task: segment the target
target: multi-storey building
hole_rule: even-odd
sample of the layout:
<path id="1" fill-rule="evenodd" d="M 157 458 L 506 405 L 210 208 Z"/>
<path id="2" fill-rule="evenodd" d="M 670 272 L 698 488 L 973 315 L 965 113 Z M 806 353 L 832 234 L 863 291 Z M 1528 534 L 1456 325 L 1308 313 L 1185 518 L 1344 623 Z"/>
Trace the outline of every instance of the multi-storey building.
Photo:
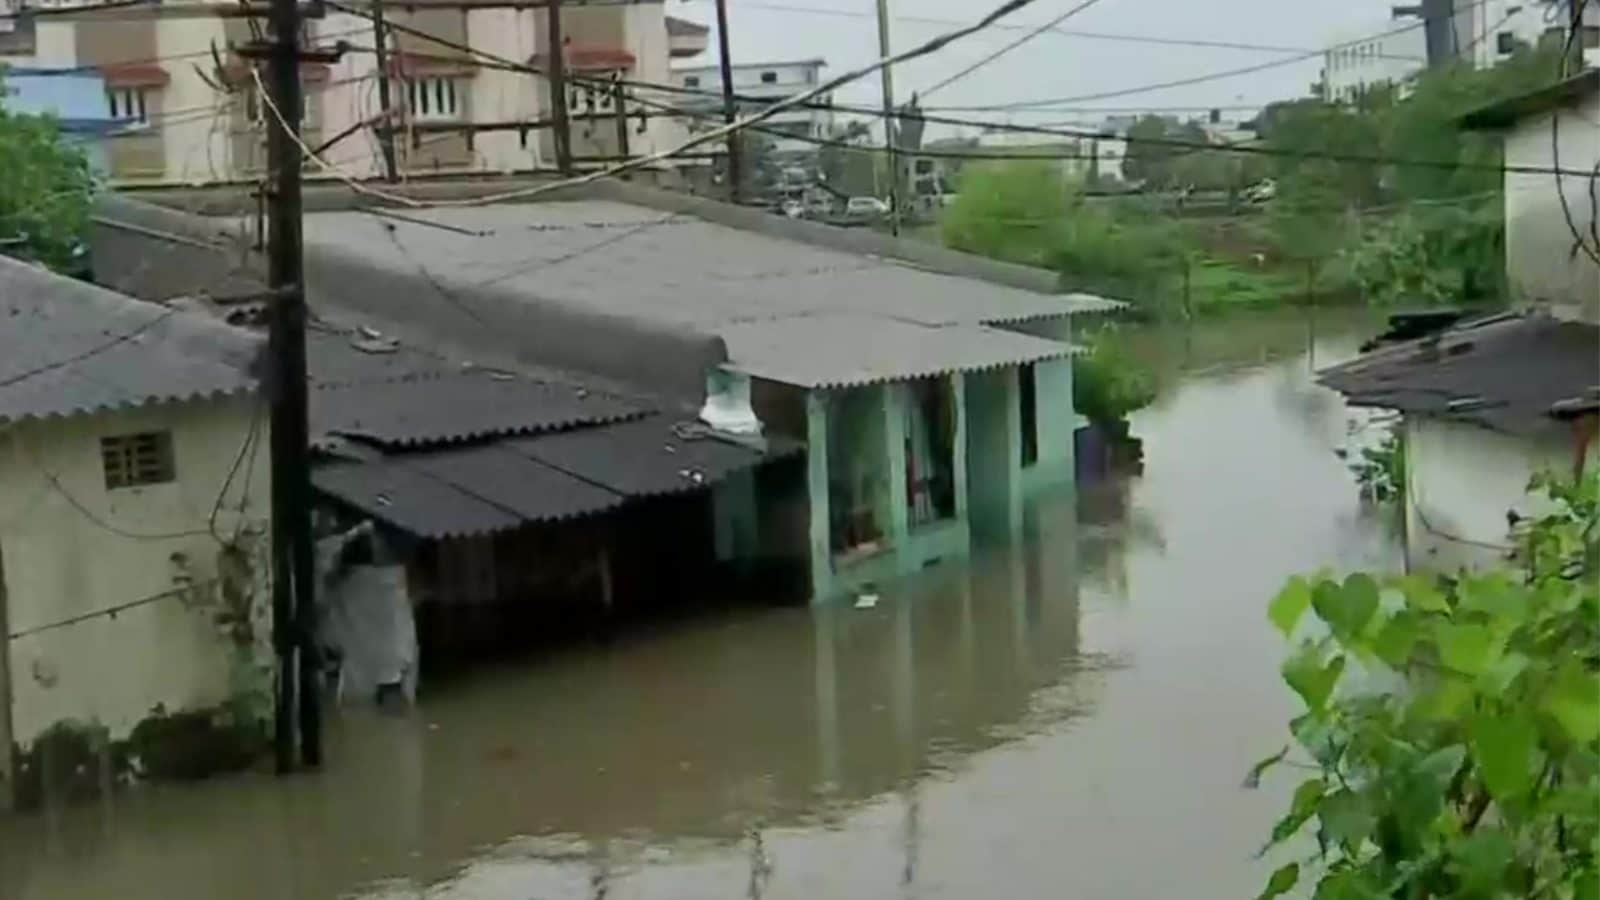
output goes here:
<path id="1" fill-rule="evenodd" d="M 125 124 L 109 141 L 108 170 L 116 181 L 197 184 L 255 178 L 264 170 L 268 108 L 260 101 L 251 64 L 240 52 L 266 23 L 238 16 L 236 5 L 220 0 L 175 0 L 157 5 L 97 9 L 105 0 L 0 0 L 0 65 L 99 71 L 105 76 L 107 112 Z M 503 61 L 544 69 L 548 64 L 548 10 L 495 7 L 495 0 L 482 0 L 483 9 L 421 2 L 388 10 L 390 115 L 401 174 L 526 171 L 555 165 L 554 138 L 549 123 L 552 101 L 548 79 L 504 66 Z M 573 154 L 579 164 L 667 149 L 685 138 L 684 124 L 668 117 L 629 118 L 626 130 L 616 127 L 614 78 L 635 84 L 621 88 L 628 113 L 666 105 L 666 92 L 654 101 L 641 83 L 669 84 L 668 58 L 704 49 L 704 28 L 680 22 L 670 35 L 662 0 L 639 0 L 602 6 L 569 6 L 562 10 Z M 372 23 L 365 15 L 329 9 L 325 17 L 307 22 L 307 45 L 330 50 L 343 41 L 352 46 L 333 62 L 303 64 L 303 137 L 323 161 L 307 163 L 308 176 L 370 178 L 384 171 L 377 130 L 384 125 Z M 352 0 L 351 7 L 369 6 L 371 0 Z"/>

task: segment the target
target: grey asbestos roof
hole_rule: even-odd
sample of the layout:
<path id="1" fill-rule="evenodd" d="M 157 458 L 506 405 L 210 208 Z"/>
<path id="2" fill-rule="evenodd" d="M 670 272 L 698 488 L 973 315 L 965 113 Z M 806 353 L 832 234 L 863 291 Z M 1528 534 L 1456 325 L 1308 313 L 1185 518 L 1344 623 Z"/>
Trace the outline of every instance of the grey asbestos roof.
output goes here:
<path id="1" fill-rule="evenodd" d="M 481 536 L 534 524 L 555 522 L 612 511 L 633 500 L 708 489 L 733 473 L 798 450 L 797 444 L 779 441 L 762 450 L 710 437 L 695 439 L 680 436 L 675 418 L 656 414 L 642 420 L 570 430 L 556 434 L 385 456 L 371 460 L 326 462 L 314 469 L 313 483 L 321 493 L 403 531 L 427 539 Z"/>
<path id="2" fill-rule="evenodd" d="M 1119 303 L 1085 295 L 1054 295 L 928 270 L 906 263 L 718 224 L 684 213 L 672 213 L 609 201 L 589 200 L 405 211 L 406 218 L 449 227 L 442 228 L 352 211 L 311 214 L 305 221 L 309 252 L 365 264 L 372 271 L 412 273 L 437 304 L 486 310 L 494 307 L 486 298 L 673 329 L 726 339 L 734 368 L 777 373 L 788 371 L 796 347 L 770 357 L 777 340 L 747 340 L 763 326 L 805 335 L 811 349 L 834 347 L 825 361 L 838 372 L 808 371 L 802 383 L 854 384 L 852 373 L 868 373 L 872 379 L 913 377 L 958 369 L 1029 361 L 1043 351 L 1035 341 L 1002 343 L 986 325 L 1003 325 L 1121 308 Z M 863 318 L 875 319 L 889 341 L 909 336 L 904 325 L 943 329 L 916 354 L 896 356 L 890 369 L 872 342 L 856 339 Z M 353 291 L 361 277 L 346 267 L 344 280 Z"/>
<path id="3" fill-rule="evenodd" d="M 1537 315 L 1504 315 L 1460 326 L 1438 336 L 1382 349 L 1319 373 L 1320 382 L 1346 395 L 1351 403 L 1475 423 L 1513 434 L 1531 434 L 1556 428 L 1552 415 L 1557 403 L 1600 397 L 1600 327 Z"/>
<path id="4" fill-rule="evenodd" d="M 826 314 L 779 320 L 764 320 L 727 325 L 722 331 L 734 369 L 760 378 L 808 388 L 838 388 L 913 377 L 927 377 L 954 371 L 976 371 L 1067 356 L 1072 350 L 1067 344 L 985 326 L 934 325 L 848 314 Z"/>
<path id="5" fill-rule="evenodd" d="M 640 416 L 647 410 L 638 404 L 576 386 L 539 381 L 519 375 L 471 371 L 356 384 L 321 386 L 310 392 L 310 418 L 312 434 L 361 438 L 388 447 L 422 446 L 464 441 L 483 437 L 555 431 L 577 426 L 607 423 Z"/>
<path id="6" fill-rule="evenodd" d="M 261 342 L 253 336 L 204 316 L 188 314 L 146 303 L 0 255 L 0 422 L 94 413 L 154 403 L 199 400 L 254 391 L 257 383 L 252 371 Z"/>

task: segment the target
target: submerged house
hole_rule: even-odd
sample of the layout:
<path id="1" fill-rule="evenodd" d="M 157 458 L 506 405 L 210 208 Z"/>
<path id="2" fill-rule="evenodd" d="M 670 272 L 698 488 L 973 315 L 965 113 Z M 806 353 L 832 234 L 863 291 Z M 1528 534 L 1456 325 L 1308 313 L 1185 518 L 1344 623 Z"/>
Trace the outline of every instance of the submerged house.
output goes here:
<path id="1" fill-rule="evenodd" d="M 271 614 L 265 560 L 270 479 L 266 453 L 248 452 L 270 442 L 256 379 L 257 339 L 209 318 L 177 312 L 0 256 L 0 455 L 0 808 L 16 794 L 36 793 L 41 775 L 36 745 L 62 728 L 112 743 L 125 742 L 150 720 L 219 707 L 269 683 Z"/>
<path id="2" fill-rule="evenodd" d="M 1321 373 L 1322 382 L 1344 394 L 1352 404 L 1393 409 L 1402 413 L 1402 443 L 1406 469 L 1405 521 L 1408 564 L 1439 570 L 1491 564 L 1509 553 L 1510 520 L 1530 512 L 1529 479 L 1540 472 L 1582 473 L 1600 458 L 1600 247 L 1595 243 L 1596 185 L 1588 175 L 1509 172 L 1505 173 L 1506 265 L 1513 311 L 1458 325 L 1441 333 L 1378 350 Z M 1588 173 L 1600 162 L 1600 71 L 1592 69 L 1552 87 L 1478 110 L 1465 118 L 1466 125 L 1503 133 L 1507 166 Z"/>
<path id="3" fill-rule="evenodd" d="M 1119 306 L 1096 297 L 1052 295 L 1053 276 L 886 238 L 787 220 L 681 195 L 612 186 L 581 200 L 394 212 L 346 210 L 311 214 L 305 224 L 310 295 L 327 308 L 384 320 L 404 337 L 495 350 L 528 363 L 596 374 L 653 396 L 663 405 L 804 446 L 804 465 L 767 479 L 742 472 L 713 487 L 715 542 L 741 559 L 768 565 L 801 564 L 813 600 L 828 599 L 969 551 L 974 540 L 1016 538 L 1029 493 L 1073 485 L 1072 316 Z"/>

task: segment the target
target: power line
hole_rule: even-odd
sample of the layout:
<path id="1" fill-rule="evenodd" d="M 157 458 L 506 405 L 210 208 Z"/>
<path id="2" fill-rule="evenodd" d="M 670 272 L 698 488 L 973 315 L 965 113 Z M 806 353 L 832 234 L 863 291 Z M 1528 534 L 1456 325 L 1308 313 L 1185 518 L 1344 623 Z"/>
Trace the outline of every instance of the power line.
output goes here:
<path id="1" fill-rule="evenodd" d="M 1204 39 L 1191 39 L 1144 35 L 1087 31 L 1053 27 L 1048 32 L 1064 37 L 1121 42 L 1258 52 L 1291 53 L 1314 52 L 1306 47 Z M 801 14 L 866 19 L 874 18 L 872 13 L 862 11 L 762 2 L 747 2 L 740 2 L 740 9 L 756 9 Z M 959 20 L 913 15 L 898 15 L 891 17 L 900 22 L 946 26 L 960 24 Z M 1015 23 L 999 23 L 993 27 L 997 31 L 1019 31 L 1033 29 L 1034 25 Z M 1382 58 L 1388 58 L 1422 62 L 1423 58 L 1403 55 L 1377 54 Z"/>
<path id="2" fill-rule="evenodd" d="M 1188 86 L 1250 74 L 1299 63 L 1345 48 L 1409 32 L 1424 27 L 1430 19 L 1420 17 L 1417 21 L 1383 32 L 1337 43 L 1326 48 L 1303 52 L 1283 59 L 1195 76 L 1126 88 L 1049 99 L 1009 102 L 976 107 L 927 107 L 933 109 L 978 111 L 1022 110 L 1093 101 Z M 1457 12 L 1484 5 L 1491 0 L 1476 0 Z"/>
<path id="3" fill-rule="evenodd" d="M 993 61 L 1005 55 L 1076 15 L 1097 4 L 1101 0 L 1084 0 L 1048 22 L 1029 31 L 1020 37 L 997 50 L 988 54 L 954 74 L 943 79 L 921 92 L 926 96 L 962 79 Z"/>
<path id="4" fill-rule="evenodd" d="M 1036 0 L 1007 0 L 975 23 L 940 35 L 903 52 L 887 56 L 828 80 L 816 87 L 772 104 L 749 118 L 713 129 L 672 148 L 643 156 L 599 171 L 538 186 L 468 200 L 424 202 L 405 197 L 401 202 L 410 206 L 474 206 L 534 196 L 615 176 L 672 158 L 696 146 L 735 134 L 788 109 L 799 107 L 831 92 L 841 86 L 868 76 L 881 69 L 932 54 L 960 39 L 983 30 L 993 23 L 1031 4 Z M 368 17 L 351 6 L 329 0 L 329 7 Z M 274 115 L 282 119 L 281 112 L 273 106 Z M 423 37 L 435 37 L 422 31 Z M 363 186 L 362 192 L 373 193 Z"/>

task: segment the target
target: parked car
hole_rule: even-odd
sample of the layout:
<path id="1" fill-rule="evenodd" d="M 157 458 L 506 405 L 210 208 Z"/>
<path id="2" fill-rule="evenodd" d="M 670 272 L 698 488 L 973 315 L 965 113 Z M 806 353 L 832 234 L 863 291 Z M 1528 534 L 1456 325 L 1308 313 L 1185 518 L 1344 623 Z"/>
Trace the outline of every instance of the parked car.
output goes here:
<path id="1" fill-rule="evenodd" d="M 1265 203 L 1274 199 L 1276 195 L 1276 181 L 1269 178 L 1261 181 L 1247 188 L 1244 195 L 1246 201 L 1252 203 Z"/>
<path id="2" fill-rule="evenodd" d="M 803 203 L 797 200 L 787 200 L 782 204 L 781 211 L 786 217 L 798 219 L 806 217 L 806 209 Z"/>
<path id="3" fill-rule="evenodd" d="M 850 197 L 846 204 L 845 215 L 851 218 L 875 218 L 887 216 L 891 210 L 886 202 L 875 197 L 865 196 Z"/>

